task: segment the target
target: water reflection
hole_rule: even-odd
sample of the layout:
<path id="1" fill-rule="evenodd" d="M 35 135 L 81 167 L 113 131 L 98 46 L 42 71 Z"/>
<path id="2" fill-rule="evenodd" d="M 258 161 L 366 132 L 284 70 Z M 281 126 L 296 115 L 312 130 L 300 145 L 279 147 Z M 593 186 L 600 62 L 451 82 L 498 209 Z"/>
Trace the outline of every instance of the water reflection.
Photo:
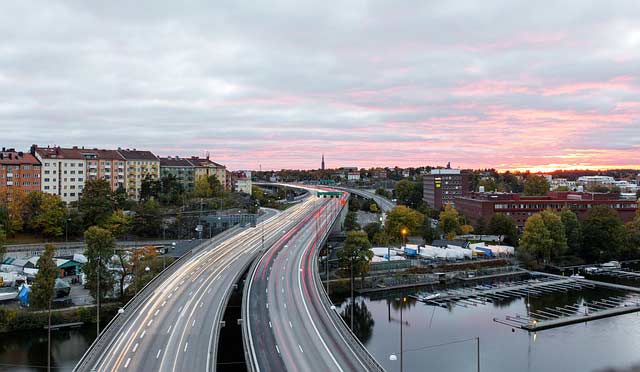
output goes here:
<path id="1" fill-rule="evenodd" d="M 353 308 L 354 318 L 354 327 L 353 331 L 360 341 L 364 343 L 368 342 L 371 337 L 375 322 L 371 313 L 368 309 L 366 303 L 363 301 L 358 301 Z M 344 306 L 341 315 L 347 324 L 351 324 L 351 312 L 352 304 L 350 303 Z"/>

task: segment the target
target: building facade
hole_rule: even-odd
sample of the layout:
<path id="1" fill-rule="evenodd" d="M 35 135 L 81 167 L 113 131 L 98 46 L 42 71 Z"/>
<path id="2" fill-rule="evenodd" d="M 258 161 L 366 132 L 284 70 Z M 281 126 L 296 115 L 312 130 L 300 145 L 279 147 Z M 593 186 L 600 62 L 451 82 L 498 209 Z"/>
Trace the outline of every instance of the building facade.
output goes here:
<path id="1" fill-rule="evenodd" d="M 195 187 L 195 172 L 196 168 L 192 162 L 185 158 L 173 157 L 168 157 L 164 158 L 159 158 L 160 162 L 160 177 L 163 178 L 169 176 L 173 176 L 181 184 L 185 191 L 192 192 Z"/>
<path id="2" fill-rule="evenodd" d="M 18 152 L 13 149 L 2 148 L 0 155 L 0 189 L 18 189 L 28 193 L 41 190 L 41 164 L 35 156 L 29 153 Z"/>
<path id="3" fill-rule="evenodd" d="M 615 193 L 560 192 L 549 192 L 546 196 L 526 197 L 520 194 L 504 193 L 474 193 L 456 198 L 456 209 L 461 213 L 466 216 L 470 223 L 475 224 L 481 219 L 488 223 L 495 213 L 503 213 L 512 217 L 521 231 L 523 230 L 527 219 L 534 214 L 549 209 L 560 212 L 563 208 L 568 208 L 575 212 L 580 218 L 584 218 L 590 209 L 601 204 L 615 210 L 624 222 L 633 221 L 639 202 L 620 199 L 619 194 Z"/>
<path id="4" fill-rule="evenodd" d="M 149 151 L 122 149 L 118 149 L 117 152 L 124 158 L 126 166 L 126 177 L 125 188 L 128 198 L 135 200 L 139 200 L 141 191 L 142 181 L 148 178 L 152 180 L 159 180 L 160 176 L 160 161 L 154 154 Z"/>
<path id="5" fill-rule="evenodd" d="M 463 174 L 460 170 L 447 168 L 445 169 L 434 169 L 428 174 L 423 176 L 423 199 L 432 209 L 439 210 L 447 204 L 455 205 L 456 198 L 462 196 L 469 194 L 470 180 L 469 174 Z"/>
<path id="6" fill-rule="evenodd" d="M 252 193 L 252 180 L 251 171 L 238 171 L 232 172 L 233 186 L 233 191 L 245 193 L 251 195 Z"/>
<path id="7" fill-rule="evenodd" d="M 77 202 L 82 194 L 86 179 L 86 159 L 77 147 L 72 148 L 50 147 L 45 148 L 33 145 L 30 152 L 41 164 L 41 191 L 52 194 L 59 195 L 64 202 L 68 203 Z"/>
<path id="8" fill-rule="evenodd" d="M 82 148 L 77 150 L 85 157 L 86 163 L 86 180 L 92 180 L 101 179 L 108 182 L 113 192 L 119 189 L 125 190 L 126 168 L 126 162 L 123 156 L 115 150 L 93 149 L 86 149 Z"/>
<path id="9" fill-rule="evenodd" d="M 226 167 L 210 160 L 209 157 L 203 158 L 196 157 L 192 157 L 188 159 L 195 167 L 195 179 L 197 180 L 203 177 L 207 178 L 213 175 L 215 175 L 220 183 L 221 183 L 226 190 L 230 190 L 230 180 L 227 179 L 227 172 Z"/>

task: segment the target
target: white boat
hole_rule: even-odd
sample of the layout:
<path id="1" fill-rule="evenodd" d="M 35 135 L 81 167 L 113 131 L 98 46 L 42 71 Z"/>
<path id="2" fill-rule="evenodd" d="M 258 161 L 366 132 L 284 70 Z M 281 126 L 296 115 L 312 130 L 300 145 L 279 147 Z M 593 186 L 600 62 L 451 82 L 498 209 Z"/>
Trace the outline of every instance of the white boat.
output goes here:
<path id="1" fill-rule="evenodd" d="M 585 279 L 585 277 L 581 275 L 577 274 L 574 274 L 570 276 L 570 278 L 577 279 Z"/>
<path id="2" fill-rule="evenodd" d="M 602 264 L 601 267 L 607 269 L 620 269 L 621 267 L 620 263 L 617 261 L 609 261 L 609 262 Z"/>
<path id="3" fill-rule="evenodd" d="M 424 297 L 425 300 L 432 300 L 437 298 L 441 295 L 438 293 L 434 293 L 436 294 L 431 294 Z"/>

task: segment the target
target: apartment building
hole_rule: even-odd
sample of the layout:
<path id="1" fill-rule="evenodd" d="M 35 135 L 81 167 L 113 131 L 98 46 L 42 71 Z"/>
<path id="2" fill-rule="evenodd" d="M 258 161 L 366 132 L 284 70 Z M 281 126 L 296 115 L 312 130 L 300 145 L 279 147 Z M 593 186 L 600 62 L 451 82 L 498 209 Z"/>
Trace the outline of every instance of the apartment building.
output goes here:
<path id="1" fill-rule="evenodd" d="M 77 147 L 72 148 L 50 147 L 40 147 L 33 145 L 30 151 L 31 155 L 35 156 L 41 164 L 41 191 L 52 194 L 59 195 L 64 202 L 68 203 L 77 202 L 82 194 L 86 178 L 86 161 L 84 156 Z"/>
<path id="2" fill-rule="evenodd" d="M 117 151 L 113 150 L 97 149 L 86 149 L 82 148 L 78 151 L 83 155 L 86 160 L 86 180 L 92 180 L 101 179 L 108 182 L 113 192 L 119 189 L 125 189 L 126 167 L 126 161 L 122 155 Z"/>
<path id="3" fill-rule="evenodd" d="M 252 180 L 251 171 L 238 171 L 232 172 L 233 186 L 233 191 L 245 193 L 251 195 L 252 193 Z"/>
<path id="4" fill-rule="evenodd" d="M 168 157 L 164 158 L 160 157 L 160 174 L 161 178 L 172 176 L 182 185 L 185 191 L 192 192 L 195 186 L 195 177 L 196 167 L 189 159 L 177 157 Z"/>
<path id="5" fill-rule="evenodd" d="M 461 171 L 456 169 L 445 168 L 443 169 L 434 169 L 427 175 L 423 175 L 423 200 L 432 208 L 439 211 L 444 205 L 449 204 L 455 205 L 455 201 L 456 197 L 462 196 L 466 195 L 469 191 L 470 184 L 469 179 L 469 175 L 461 173 Z"/>
<path id="6" fill-rule="evenodd" d="M 139 200 L 141 191 L 142 181 L 148 178 L 154 180 L 158 180 L 160 177 L 160 161 L 154 154 L 149 151 L 142 151 L 134 149 L 123 149 L 119 148 L 117 151 L 123 158 L 125 162 L 126 176 L 125 188 L 128 198 L 135 200 Z"/>
<path id="7" fill-rule="evenodd" d="M 41 164 L 36 157 L 29 153 L 18 152 L 12 148 L 8 149 L 3 147 L 0 153 L 0 189 L 20 189 L 27 193 L 41 190 Z"/>
<path id="8" fill-rule="evenodd" d="M 230 179 L 228 179 L 226 167 L 210 160 L 208 156 L 206 158 L 192 157 L 188 159 L 195 167 L 195 180 L 199 179 L 203 177 L 209 178 L 211 175 L 215 175 L 220 183 L 224 186 L 225 190 L 230 190 Z"/>

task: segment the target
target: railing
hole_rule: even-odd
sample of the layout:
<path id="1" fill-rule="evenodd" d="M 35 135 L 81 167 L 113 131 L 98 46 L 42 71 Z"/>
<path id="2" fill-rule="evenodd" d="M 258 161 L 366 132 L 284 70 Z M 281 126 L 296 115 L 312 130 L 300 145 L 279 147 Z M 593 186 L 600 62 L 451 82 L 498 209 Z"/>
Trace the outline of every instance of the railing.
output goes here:
<path id="1" fill-rule="evenodd" d="M 225 240 L 231 235 L 237 232 L 241 228 L 235 227 L 226 231 L 210 240 L 204 242 L 198 246 L 187 252 L 168 266 L 164 270 L 145 285 L 123 308 L 124 312 L 115 316 L 107 325 L 90 346 L 73 370 L 74 372 L 79 371 L 89 371 L 98 360 L 105 348 L 110 345 L 129 318 L 123 314 L 133 314 L 135 309 L 142 305 L 164 281 L 173 274 L 182 263 L 194 253 L 215 242 Z"/>

